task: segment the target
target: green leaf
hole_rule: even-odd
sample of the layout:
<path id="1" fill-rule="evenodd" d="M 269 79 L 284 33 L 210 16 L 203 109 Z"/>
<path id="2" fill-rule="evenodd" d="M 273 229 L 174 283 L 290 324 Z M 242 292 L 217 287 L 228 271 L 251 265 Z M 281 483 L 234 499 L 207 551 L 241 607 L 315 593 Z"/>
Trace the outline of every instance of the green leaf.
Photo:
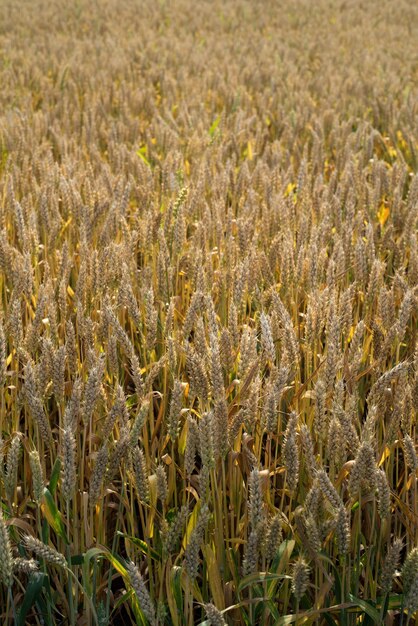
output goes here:
<path id="1" fill-rule="evenodd" d="M 148 159 L 146 155 L 147 153 L 147 147 L 148 146 L 144 145 L 135 152 L 148 167 L 151 167 L 151 164 Z"/>
<path id="2" fill-rule="evenodd" d="M 181 584 L 181 580 L 182 568 L 179 566 L 173 566 L 171 570 L 170 576 L 170 580 L 171 586 L 173 590 L 173 594 L 178 611 L 181 616 L 183 613 L 183 600 Z"/>
<path id="3" fill-rule="evenodd" d="M 342 588 L 340 576 L 339 572 L 333 561 L 327 556 L 323 553 L 320 553 L 318 556 L 327 563 L 333 568 L 334 576 L 334 590 L 337 603 L 341 603 L 342 597 Z"/>
<path id="4" fill-rule="evenodd" d="M 380 615 L 378 610 L 371 604 L 361 599 L 356 597 L 351 594 L 348 594 L 349 600 L 355 604 L 359 607 L 369 616 L 373 619 L 375 624 L 380 624 Z"/>
<path id="5" fill-rule="evenodd" d="M 84 554 L 77 554 L 79 555 L 74 555 L 70 557 L 70 565 L 83 565 L 85 556 Z"/>
<path id="6" fill-rule="evenodd" d="M 302 625 L 304 619 L 310 619 L 315 618 L 325 613 L 329 613 L 332 611 L 338 611 L 340 615 L 342 609 L 347 609 L 350 605 L 348 604 L 342 604 L 338 605 L 335 605 L 326 609 L 322 609 L 309 611 L 301 613 L 297 615 L 286 615 L 281 617 L 276 621 L 274 622 L 275 626 L 286 626 L 293 623 L 301 623 Z"/>
<path id="7" fill-rule="evenodd" d="M 138 397 L 136 393 L 134 393 L 127 398 L 126 403 L 127 408 L 131 408 L 137 404 L 138 402 Z"/>
<path id="8" fill-rule="evenodd" d="M 262 607 L 261 615 L 264 611 L 266 606 L 267 605 L 269 613 L 273 618 L 273 622 L 275 625 L 280 618 L 280 617 L 277 606 L 276 605 L 270 598 L 269 600 L 261 602 L 260 603 L 260 608 Z M 257 615 L 257 610 L 256 613 Z"/>
<path id="9" fill-rule="evenodd" d="M 97 558 L 104 555 L 104 551 L 95 547 L 88 550 L 83 556 L 83 584 L 85 589 L 88 596 L 92 596 L 92 591 L 91 582 L 92 578 L 90 570 L 90 561 L 95 558 Z"/>
<path id="10" fill-rule="evenodd" d="M 395 609 L 399 609 L 402 607 L 403 603 L 403 595 L 401 594 L 390 594 L 388 600 L 388 608 L 391 610 Z"/>
<path id="11" fill-rule="evenodd" d="M 48 577 L 45 573 L 39 572 L 35 572 L 31 574 L 28 582 L 23 600 L 18 612 L 17 619 L 17 626 L 25 626 L 26 622 L 26 617 L 28 613 L 37 600 Z"/>
<path id="12" fill-rule="evenodd" d="M 130 536 L 118 530 L 116 534 L 128 540 L 135 545 L 140 548 L 140 551 L 144 554 L 148 556 L 149 555 L 155 560 L 161 561 L 161 554 L 154 549 L 149 546 L 146 542 L 138 538 Z"/>
<path id="13" fill-rule="evenodd" d="M 84 558 L 83 574 L 84 584 L 87 593 L 91 596 L 91 584 L 88 582 L 90 578 L 89 565 L 91 559 L 100 557 L 108 560 L 112 566 L 122 577 L 124 579 L 127 590 L 131 595 L 131 607 L 135 616 L 136 624 L 140 626 L 147 626 L 148 623 L 140 607 L 138 599 L 136 595 L 133 591 L 130 582 L 130 578 L 125 566 L 125 562 L 119 557 L 114 555 L 104 546 L 92 548 L 85 553 Z"/>
<path id="14" fill-rule="evenodd" d="M 212 138 L 214 136 L 217 129 L 221 120 L 221 116 L 217 116 L 211 125 L 209 129 L 209 134 Z"/>
<path id="15" fill-rule="evenodd" d="M 251 574 L 242 579 L 238 587 L 238 593 L 248 586 L 273 580 L 284 579 L 291 579 L 291 575 L 258 572 Z"/>
<path id="16" fill-rule="evenodd" d="M 240 574 L 239 567 L 236 554 L 235 553 L 233 549 L 234 548 L 228 548 L 227 552 L 229 557 L 230 557 L 231 568 L 231 572 L 235 578 L 236 582 L 240 580 Z"/>
<path id="17" fill-rule="evenodd" d="M 51 477 L 49 483 L 49 490 L 52 495 L 56 494 L 55 493 L 60 474 L 61 468 L 61 461 L 59 457 L 57 457 L 51 472 Z"/>
<path id="18" fill-rule="evenodd" d="M 285 569 L 289 561 L 294 549 L 295 545 L 295 540 L 285 540 L 280 544 L 278 552 L 272 564 L 272 570 L 278 574 Z"/>
<path id="19" fill-rule="evenodd" d="M 118 609 L 125 603 L 131 601 L 135 592 L 132 588 L 131 589 L 126 591 L 126 593 L 122 594 L 119 598 L 114 604 L 111 612 L 110 617 L 115 613 L 116 614 Z M 111 621 L 108 623 L 112 623 Z"/>
<path id="20" fill-rule="evenodd" d="M 68 546 L 69 542 L 66 534 L 62 516 L 56 506 L 55 502 L 51 493 L 48 488 L 44 487 L 43 499 L 41 505 L 42 512 L 48 523 L 54 530 L 64 541 Z"/>

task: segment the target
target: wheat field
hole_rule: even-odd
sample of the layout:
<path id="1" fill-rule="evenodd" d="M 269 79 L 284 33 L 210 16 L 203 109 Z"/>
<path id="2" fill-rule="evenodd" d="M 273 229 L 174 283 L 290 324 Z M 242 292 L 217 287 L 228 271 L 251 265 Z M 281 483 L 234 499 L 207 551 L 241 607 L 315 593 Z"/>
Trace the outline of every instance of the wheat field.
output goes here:
<path id="1" fill-rule="evenodd" d="M 418 545 L 417 436 L 418 382 L 418 5 L 410 0 L 155 0 L 0 1 L 0 499 L 0 620 L 2 625 L 281 626 L 418 625 Z"/>

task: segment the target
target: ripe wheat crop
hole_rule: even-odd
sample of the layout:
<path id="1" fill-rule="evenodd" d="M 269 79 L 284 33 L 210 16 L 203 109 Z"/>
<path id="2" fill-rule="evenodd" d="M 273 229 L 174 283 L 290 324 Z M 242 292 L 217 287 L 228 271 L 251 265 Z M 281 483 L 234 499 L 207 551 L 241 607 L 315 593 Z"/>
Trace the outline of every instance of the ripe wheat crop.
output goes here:
<path id="1" fill-rule="evenodd" d="M 410 0 L 199 0 L 99 0 L 57 1 L 0 0 L 0 621 L 3 625 L 280 626 L 418 625 L 418 494 L 417 490 L 418 318 L 418 5 Z"/>

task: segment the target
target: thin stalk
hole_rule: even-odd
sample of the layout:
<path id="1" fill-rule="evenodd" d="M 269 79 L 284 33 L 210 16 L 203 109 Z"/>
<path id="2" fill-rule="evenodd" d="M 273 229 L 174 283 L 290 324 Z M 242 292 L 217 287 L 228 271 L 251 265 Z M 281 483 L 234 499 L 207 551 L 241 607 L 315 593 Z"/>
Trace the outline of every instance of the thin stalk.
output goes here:
<path id="1" fill-rule="evenodd" d="M 71 581 L 71 576 L 68 580 L 68 601 L 70 613 L 70 622 L 71 626 L 75 626 L 76 620 L 75 609 L 74 611 L 73 591 Z M 71 571 L 70 566 L 71 568 L 71 553 L 70 544 L 67 544 L 66 549 L 67 552 L 68 570 Z M 67 516 L 67 529 L 70 529 L 70 502 L 68 499 L 66 504 Z"/>

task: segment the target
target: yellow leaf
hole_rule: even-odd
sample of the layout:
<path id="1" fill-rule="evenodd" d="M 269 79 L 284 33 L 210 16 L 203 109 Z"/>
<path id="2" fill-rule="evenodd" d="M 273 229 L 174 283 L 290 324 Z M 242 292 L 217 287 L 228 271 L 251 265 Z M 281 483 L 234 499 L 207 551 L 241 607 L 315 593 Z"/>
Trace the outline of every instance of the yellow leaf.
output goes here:
<path id="1" fill-rule="evenodd" d="M 287 542 L 277 569 L 275 573 L 279 574 L 285 569 L 291 557 L 294 548 L 296 543 L 295 540 L 288 540 Z"/>
<path id="2" fill-rule="evenodd" d="M 178 446 L 180 454 L 184 454 L 187 442 L 188 426 L 187 419 L 184 423 L 183 427 L 180 434 Z"/>
<path id="3" fill-rule="evenodd" d="M 157 483 L 157 478 L 156 474 L 153 474 L 148 477 L 149 484 L 150 502 L 151 506 L 156 507 L 158 494 Z"/>
<path id="4" fill-rule="evenodd" d="M 304 399 L 315 400 L 316 398 L 316 394 L 314 390 L 308 390 L 302 394 L 302 398 Z"/>
<path id="5" fill-rule="evenodd" d="M 285 192 L 285 196 L 287 196 L 291 194 L 296 188 L 296 184 L 294 183 L 289 183 L 286 188 Z"/>
<path id="6" fill-rule="evenodd" d="M 146 165 L 150 167 L 151 165 L 149 161 L 146 156 L 146 152 L 147 152 L 146 146 L 144 146 L 144 147 L 136 151 L 136 153 Z"/>
<path id="7" fill-rule="evenodd" d="M 387 220 L 390 214 L 390 212 L 389 208 L 384 205 L 384 203 L 383 202 L 378 213 L 377 214 L 378 219 L 381 226 L 383 226 Z"/>
<path id="8" fill-rule="evenodd" d="M 208 545 L 204 545 L 202 549 L 208 572 L 208 578 L 212 596 L 218 609 L 223 610 L 225 601 L 223 590 L 219 572 L 219 568 L 212 548 Z"/>
<path id="9" fill-rule="evenodd" d="M 64 232 L 71 223 L 72 221 L 72 215 L 65 223 L 62 227 L 60 232 L 60 236 L 62 236 Z"/>
<path id="10" fill-rule="evenodd" d="M 253 153 L 252 146 L 250 141 L 248 141 L 247 147 L 247 151 L 248 159 L 251 160 L 253 159 Z"/>
<path id="11" fill-rule="evenodd" d="M 194 508 L 188 522 L 185 534 L 183 538 L 182 543 L 183 548 L 185 548 L 189 542 L 190 538 L 192 532 L 196 526 L 200 509 L 200 502 L 198 502 Z"/>
<path id="12" fill-rule="evenodd" d="M 147 536 L 151 539 L 154 535 L 154 523 L 157 501 L 158 494 L 157 487 L 157 478 L 155 473 L 148 477 L 149 482 L 150 504 L 151 505 L 150 512 L 147 522 Z"/>
<path id="13" fill-rule="evenodd" d="M 364 342 L 362 355 L 362 360 L 369 354 L 373 338 L 373 334 L 369 334 L 366 338 Z"/>
<path id="14" fill-rule="evenodd" d="M 389 447 L 387 446 L 386 445 L 382 453 L 381 458 L 378 464 L 379 467 L 383 464 L 386 459 L 390 456 L 391 451 Z"/>
<path id="15" fill-rule="evenodd" d="M 406 149 L 407 147 L 407 143 L 401 131 L 399 129 L 396 134 L 397 138 L 397 142 L 402 149 Z"/>

